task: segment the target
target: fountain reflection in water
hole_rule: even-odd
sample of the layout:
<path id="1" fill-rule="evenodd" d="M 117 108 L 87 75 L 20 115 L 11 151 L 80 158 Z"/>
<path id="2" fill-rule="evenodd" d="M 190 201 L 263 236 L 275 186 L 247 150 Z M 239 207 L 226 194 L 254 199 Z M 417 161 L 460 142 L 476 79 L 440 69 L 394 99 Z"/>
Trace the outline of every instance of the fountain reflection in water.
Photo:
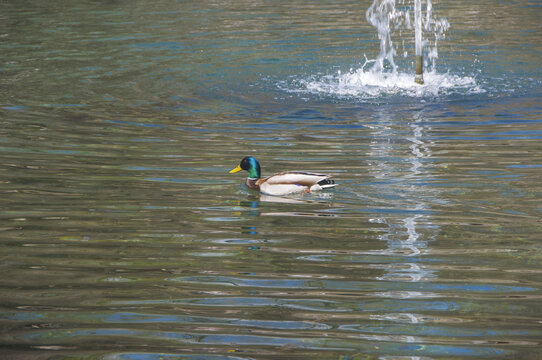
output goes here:
<path id="1" fill-rule="evenodd" d="M 380 116 L 381 120 L 375 128 L 372 138 L 370 156 L 375 159 L 371 164 L 371 173 L 375 176 L 377 187 L 374 191 L 382 193 L 379 197 L 385 199 L 401 194 L 397 201 L 404 202 L 404 216 L 383 216 L 373 221 L 388 225 L 388 230 L 379 238 L 387 243 L 387 249 L 381 250 L 381 254 L 406 257 L 405 261 L 389 264 L 383 275 L 378 280 L 418 282 L 436 278 L 435 271 L 428 268 L 416 260 L 427 252 L 427 245 L 436 238 L 439 228 L 430 221 L 431 203 L 443 202 L 438 198 L 438 189 L 419 186 L 421 182 L 427 183 L 431 181 L 431 174 L 425 165 L 431 157 L 430 144 L 424 141 L 426 129 L 419 123 L 422 118 L 422 114 L 415 114 L 409 127 L 410 134 L 406 138 L 411 143 L 409 147 L 410 153 L 404 155 L 408 162 L 408 168 L 403 168 L 403 164 L 388 160 L 395 158 L 393 145 L 388 143 L 390 128 L 387 114 L 381 111 Z M 389 184 L 390 174 L 405 173 L 401 176 L 393 176 L 396 180 Z M 383 182 L 388 185 L 382 187 Z"/>
<path id="2" fill-rule="evenodd" d="M 387 230 L 378 238 L 386 244 L 386 248 L 373 253 L 383 256 L 391 256 L 397 260 L 384 265 L 383 273 L 375 279 L 386 283 L 393 282 L 419 283 L 434 282 L 437 278 L 437 271 L 427 266 L 424 256 L 430 252 L 429 245 L 437 239 L 440 227 L 431 221 L 431 204 L 442 203 L 438 189 L 419 185 L 422 183 L 429 183 L 434 177 L 429 165 L 432 154 L 430 141 L 426 135 L 430 129 L 428 125 L 421 124 L 423 113 L 419 112 L 414 113 L 405 127 L 405 138 L 410 144 L 405 150 L 404 154 L 398 155 L 396 145 L 388 141 L 392 138 L 394 120 L 385 110 L 377 113 L 379 121 L 374 125 L 369 156 L 374 159 L 370 164 L 371 173 L 375 178 L 375 191 L 382 200 L 392 197 L 400 197 L 394 201 L 403 203 L 404 213 L 386 213 L 372 221 L 387 225 Z M 426 322 L 426 315 L 405 308 L 398 312 L 393 310 L 371 315 L 369 319 L 394 324 L 400 323 L 417 324 Z M 376 292 L 376 296 L 386 299 L 409 299 L 415 301 L 429 301 L 440 296 L 432 291 L 423 291 L 423 284 L 417 289 L 391 290 Z M 425 341 L 419 336 L 402 335 L 400 339 L 403 343 L 421 344 Z M 407 161 L 404 162 L 392 161 L 399 156 Z M 404 359 L 418 359 L 413 356 Z"/>

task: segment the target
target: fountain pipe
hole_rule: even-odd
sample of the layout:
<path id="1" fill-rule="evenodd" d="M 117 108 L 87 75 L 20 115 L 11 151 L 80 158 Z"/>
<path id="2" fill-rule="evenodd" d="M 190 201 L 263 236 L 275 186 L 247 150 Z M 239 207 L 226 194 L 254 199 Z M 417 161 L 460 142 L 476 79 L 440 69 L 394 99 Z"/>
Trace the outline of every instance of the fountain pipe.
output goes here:
<path id="1" fill-rule="evenodd" d="M 423 48 L 422 25 L 421 0 L 414 0 L 415 24 L 415 44 L 416 48 L 415 55 L 415 83 L 422 85 L 424 84 L 423 73 Z"/>
<path id="2" fill-rule="evenodd" d="M 415 80 L 414 78 L 415 83 L 422 85 L 424 84 L 423 71 L 423 56 L 421 55 L 416 55 L 415 60 Z"/>

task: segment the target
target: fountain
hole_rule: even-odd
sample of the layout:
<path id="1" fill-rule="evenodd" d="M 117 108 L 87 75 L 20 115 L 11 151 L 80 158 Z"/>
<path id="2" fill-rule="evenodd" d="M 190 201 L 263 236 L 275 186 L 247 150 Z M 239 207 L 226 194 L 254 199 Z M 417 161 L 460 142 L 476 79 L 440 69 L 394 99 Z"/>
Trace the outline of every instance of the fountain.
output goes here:
<path id="1" fill-rule="evenodd" d="M 436 61 L 439 55 L 438 50 L 438 42 L 444 38 L 449 26 L 447 19 L 434 17 L 431 0 L 374 0 L 366 12 L 366 20 L 376 29 L 380 45 L 377 58 L 370 60 L 365 55 L 365 61 L 360 68 L 344 72 L 339 71 L 333 75 L 327 75 L 300 81 L 301 85 L 310 93 L 325 94 L 336 96 L 354 96 L 358 98 L 374 98 L 390 95 L 402 95 L 420 97 L 459 93 L 476 93 L 485 92 L 476 83 L 473 77 L 453 75 L 449 73 L 438 74 L 436 70 Z M 412 72 L 403 72 L 394 60 L 400 47 L 403 59 L 409 59 L 409 53 L 414 52 L 414 82 Z M 398 39 L 399 47 L 392 41 Z"/>
<path id="2" fill-rule="evenodd" d="M 393 59 L 395 52 L 391 37 L 393 30 L 406 30 L 407 34 L 414 27 L 415 59 L 415 83 L 422 85 L 424 84 L 423 73 L 424 62 L 423 61 L 423 51 L 425 46 L 431 47 L 428 52 L 428 57 L 431 67 L 435 68 L 435 61 L 438 57 L 437 45 L 439 40 L 443 38 L 447 29 L 449 28 L 449 24 L 446 19 L 435 19 L 432 15 L 432 7 L 431 0 L 426 0 L 426 16 L 424 21 L 423 16 L 422 0 L 413 0 L 414 4 L 414 25 L 411 21 L 411 15 L 412 7 L 405 5 L 403 0 L 400 8 L 396 7 L 397 0 L 374 0 L 372 4 L 366 12 L 367 21 L 377 29 L 380 42 L 380 53 L 372 70 L 382 72 L 385 68 L 384 61 L 387 61 L 393 73 L 397 72 L 397 67 Z M 423 30 L 433 34 L 435 39 L 433 45 L 423 40 Z M 405 51 L 403 56 L 407 57 L 408 51 Z"/>

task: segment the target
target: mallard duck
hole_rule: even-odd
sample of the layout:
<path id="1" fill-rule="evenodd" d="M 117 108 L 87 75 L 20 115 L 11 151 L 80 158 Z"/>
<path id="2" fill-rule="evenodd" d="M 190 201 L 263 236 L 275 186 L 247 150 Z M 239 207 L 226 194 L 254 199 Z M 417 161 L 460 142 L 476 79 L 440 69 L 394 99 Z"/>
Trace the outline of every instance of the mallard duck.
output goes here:
<path id="1" fill-rule="evenodd" d="M 230 173 L 235 173 L 244 169 L 249 173 L 246 181 L 246 186 L 251 189 L 257 190 L 264 194 L 277 196 L 300 192 L 307 192 L 329 188 L 336 186 L 335 182 L 329 179 L 331 175 L 309 173 L 305 172 L 280 172 L 265 178 L 261 178 L 261 170 L 260 165 L 257 159 L 251 156 L 248 156 L 243 158 L 238 166 L 230 171 Z"/>

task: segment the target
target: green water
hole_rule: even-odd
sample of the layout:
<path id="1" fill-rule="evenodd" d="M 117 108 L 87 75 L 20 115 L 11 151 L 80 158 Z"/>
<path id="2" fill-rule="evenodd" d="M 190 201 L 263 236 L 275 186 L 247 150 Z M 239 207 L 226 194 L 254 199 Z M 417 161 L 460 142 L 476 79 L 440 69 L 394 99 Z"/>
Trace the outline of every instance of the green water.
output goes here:
<path id="1" fill-rule="evenodd" d="M 5 359 L 466 359 L 537 359 L 542 340 L 542 202 L 541 15 L 539 2 L 434 3 L 434 11 L 451 23 L 447 37 L 440 42 L 437 69 L 444 79 L 472 78 L 475 83 L 415 96 L 401 91 L 356 96 L 311 90 L 306 84 L 329 84 L 339 69 L 344 73 L 378 54 L 378 39 L 364 17 L 370 2 L 236 1 L 58 1 L 7 1 L 0 3 L 0 245 L 2 275 L 0 283 L 0 352 Z M 228 174 L 246 154 L 258 157 L 264 175 L 289 169 L 331 173 L 339 186 L 326 192 L 283 197 L 262 196 L 243 187 L 245 173 Z M 408 73 L 412 60 L 398 55 L 396 61 Z"/>

